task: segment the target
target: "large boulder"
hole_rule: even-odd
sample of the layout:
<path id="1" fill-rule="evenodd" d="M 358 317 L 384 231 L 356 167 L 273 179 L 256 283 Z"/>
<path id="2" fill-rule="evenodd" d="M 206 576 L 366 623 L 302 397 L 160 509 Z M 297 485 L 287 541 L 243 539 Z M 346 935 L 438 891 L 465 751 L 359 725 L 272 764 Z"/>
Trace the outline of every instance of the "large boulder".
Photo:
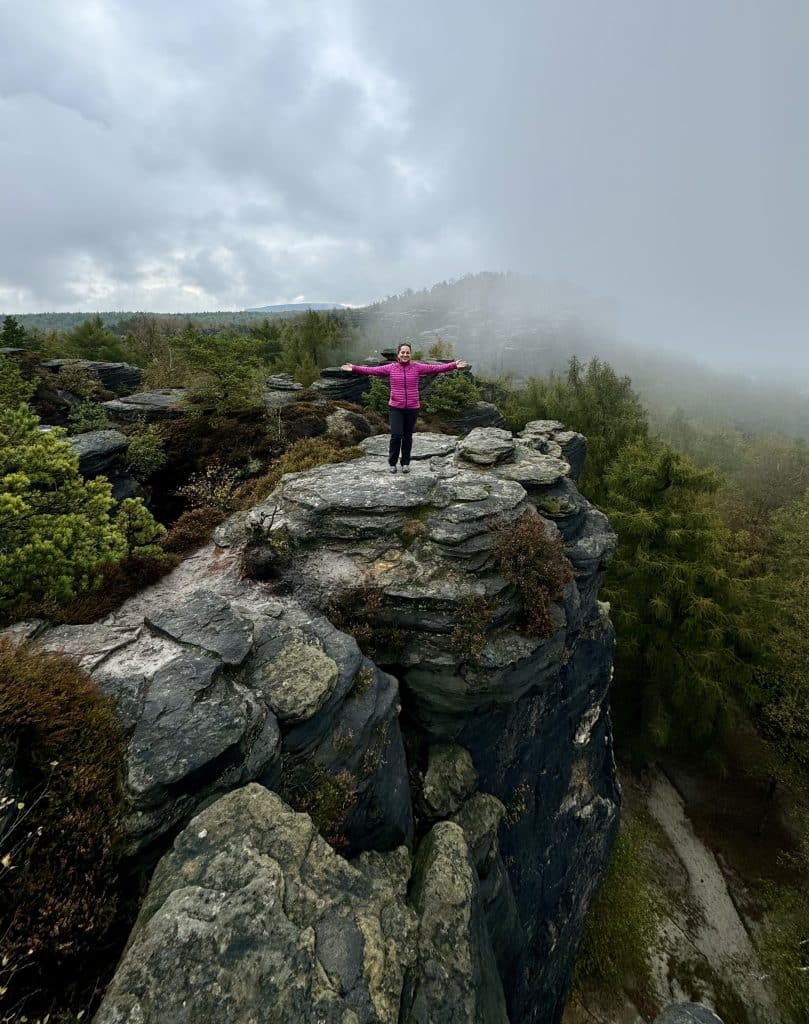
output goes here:
<path id="1" fill-rule="evenodd" d="M 414 866 L 405 847 L 385 854 L 367 852 L 350 864 L 325 843 L 306 814 L 294 813 L 277 795 L 254 783 L 219 799 L 193 819 L 158 865 L 126 950 L 95 1019 L 95 1024 L 163 1024 L 168 1020 L 199 1024 L 247 1024 L 259 1020 L 272 1024 L 428 1024 L 439 1020 L 461 1024 L 507 1024 L 505 1001 L 484 918 L 477 877 L 461 826 L 447 822 L 437 825 L 423 841 Z"/>

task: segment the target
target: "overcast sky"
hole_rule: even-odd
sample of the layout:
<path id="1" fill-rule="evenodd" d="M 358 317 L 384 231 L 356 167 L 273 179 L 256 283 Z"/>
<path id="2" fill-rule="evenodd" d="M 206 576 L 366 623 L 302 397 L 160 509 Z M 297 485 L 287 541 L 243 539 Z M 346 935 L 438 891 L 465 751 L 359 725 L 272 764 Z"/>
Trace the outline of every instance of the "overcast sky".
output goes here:
<path id="1" fill-rule="evenodd" d="M 478 270 L 516 270 L 571 284 L 605 303 L 626 340 L 748 365 L 750 358 L 809 368 L 809 4 L 804 0 L 413 0 L 300 0 L 288 5 L 266 0 L 28 0 L 0 0 L 0 311 L 132 309 L 196 312 L 295 301 L 365 302 Z"/>

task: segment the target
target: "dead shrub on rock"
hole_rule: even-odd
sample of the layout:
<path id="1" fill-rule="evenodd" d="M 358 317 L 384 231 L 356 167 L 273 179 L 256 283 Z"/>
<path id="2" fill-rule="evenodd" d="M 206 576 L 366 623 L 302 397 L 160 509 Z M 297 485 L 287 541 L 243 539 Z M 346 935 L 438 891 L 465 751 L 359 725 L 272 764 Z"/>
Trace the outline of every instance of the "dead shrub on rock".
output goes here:
<path id="1" fill-rule="evenodd" d="M 61 655 L 40 653 L 0 637 L 0 718 L 4 724 L 0 744 L 3 795 L 0 804 L 0 958 L 4 971 L 0 1004 L 14 1009 L 14 1020 L 63 1009 L 95 987 L 100 971 L 97 954 L 118 921 L 119 880 L 118 867 L 122 846 L 124 732 L 111 705 L 74 661 Z"/>
<path id="2" fill-rule="evenodd" d="M 551 613 L 552 604 L 562 596 L 565 588 L 574 578 L 572 566 L 565 555 L 561 535 L 549 532 L 539 515 L 534 510 L 527 510 L 516 522 L 500 530 L 495 547 L 495 555 L 502 575 L 515 586 L 522 600 L 522 631 L 529 637 L 548 638 L 554 629 Z"/>

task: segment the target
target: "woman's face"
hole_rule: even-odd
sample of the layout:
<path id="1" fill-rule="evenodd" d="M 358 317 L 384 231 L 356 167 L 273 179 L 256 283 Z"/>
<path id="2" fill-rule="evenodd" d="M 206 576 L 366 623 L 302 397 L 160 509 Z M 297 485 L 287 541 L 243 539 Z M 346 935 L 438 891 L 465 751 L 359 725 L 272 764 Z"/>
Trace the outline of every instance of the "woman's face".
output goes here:
<path id="1" fill-rule="evenodd" d="M 411 350 L 409 345 L 403 345 L 398 349 L 397 356 L 399 363 L 409 363 L 411 359 Z"/>

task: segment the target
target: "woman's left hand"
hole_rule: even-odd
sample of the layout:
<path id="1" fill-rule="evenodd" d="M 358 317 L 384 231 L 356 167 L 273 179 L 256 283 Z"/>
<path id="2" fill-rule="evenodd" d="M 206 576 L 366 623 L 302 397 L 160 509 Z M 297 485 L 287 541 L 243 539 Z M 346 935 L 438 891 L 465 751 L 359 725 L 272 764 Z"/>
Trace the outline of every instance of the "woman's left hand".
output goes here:
<path id="1" fill-rule="evenodd" d="M 469 363 L 465 360 L 456 360 L 456 369 L 464 369 L 468 367 Z"/>

